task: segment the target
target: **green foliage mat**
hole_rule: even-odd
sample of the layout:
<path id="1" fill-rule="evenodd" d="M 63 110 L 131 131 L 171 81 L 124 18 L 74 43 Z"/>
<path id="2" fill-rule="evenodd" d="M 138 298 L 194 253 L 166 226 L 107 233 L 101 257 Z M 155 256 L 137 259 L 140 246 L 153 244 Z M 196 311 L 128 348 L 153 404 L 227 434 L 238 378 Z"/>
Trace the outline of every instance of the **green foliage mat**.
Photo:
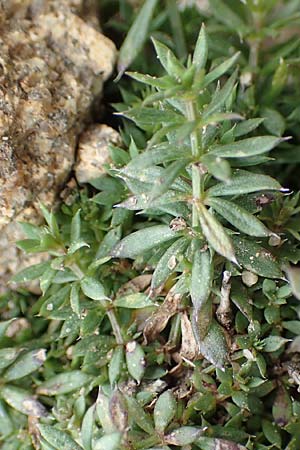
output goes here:
<path id="1" fill-rule="evenodd" d="M 175 1 L 102 2 L 106 31 L 122 42 L 118 65 L 121 100 L 114 105 L 120 125 L 123 147 L 110 146 L 110 162 L 105 165 L 106 174 L 75 190 L 57 212 L 51 212 L 41 205 L 46 225 L 20 224 L 27 238 L 18 242 L 18 247 L 28 253 L 48 252 L 50 258 L 13 276 L 14 289 L 0 298 L 0 437 L 3 450 L 27 449 L 58 450 L 152 450 L 181 448 L 185 450 L 253 450 L 276 449 L 296 450 L 300 448 L 300 274 L 299 270 L 300 210 L 297 173 L 299 158 L 299 86 L 300 40 L 286 31 L 300 24 L 300 1 L 267 1 L 209 0 L 209 8 L 178 8 Z M 38 279 L 42 295 L 36 296 L 21 286 Z M 112 81 L 106 90 L 116 95 L 116 85 Z M 129 66 L 134 71 L 123 74 Z"/>

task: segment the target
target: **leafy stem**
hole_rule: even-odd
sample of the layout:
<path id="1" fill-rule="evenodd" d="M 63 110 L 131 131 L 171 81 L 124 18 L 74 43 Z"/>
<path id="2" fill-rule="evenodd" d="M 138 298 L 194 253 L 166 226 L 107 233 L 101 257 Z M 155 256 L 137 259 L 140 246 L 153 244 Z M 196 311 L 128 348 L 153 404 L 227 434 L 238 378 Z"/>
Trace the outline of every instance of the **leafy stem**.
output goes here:
<path id="1" fill-rule="evenodd" d="M 107 315 L 110 321 L 114 335 L 116 339 L 116 343 L 119 345 L 123 345 L 124 343 L 122 335 L 121 329 L 117 320 L 115 313 L 112 309 L 108 310 L 107 311 Z"/>
<path id="2" fill-rule="evenodd" d="M 198 225 L 198 214 L 196 204 L 200 200 L 201 194 L 201 174 L 198 167 L 195 162 L 192 166 L 192 188 L 193 196 L 192 219 L 192 226 L 194 227 Z M 192 154 L 195 159 L 199 158 L 201 152 L 201 148 L 199 140 L 199 136 L 197 128 L 191 132 L 190 137 L 190 142 L 191 146 Z M 186 116 L 189 121 L 197 121 L 197 116 L 196 105 L 194 101 L 190 100 L 186 102 Z"/>

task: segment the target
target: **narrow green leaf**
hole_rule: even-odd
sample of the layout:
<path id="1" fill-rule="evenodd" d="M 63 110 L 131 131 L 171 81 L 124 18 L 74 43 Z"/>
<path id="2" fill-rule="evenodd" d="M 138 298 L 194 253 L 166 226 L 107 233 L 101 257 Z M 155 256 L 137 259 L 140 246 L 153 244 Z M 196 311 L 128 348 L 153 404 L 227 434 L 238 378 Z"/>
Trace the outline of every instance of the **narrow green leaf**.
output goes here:
<path id="1" fill-rule="evenodd" d="M 215 147 L 211 149 L 211 153 L 217 156 L 227 158 L 240 158 L 258 155 L 264 153 L 268 152 L 281 142 L 282 142 L 282 138 L 271 136 L 260 136 L 258 137 L 248 138 L 225 145 L 220 145 Z"/>
<path id="2" fill-rule="evenodd" d="M 99 388 L 99 391 L 96 404 L 96 409 L 98 418 L 102 427 L 105 432 L 109 434 L 115 432 L 116 430 L 115 426 L 112 420 L 109 410 L 109 399 L 103 393 L 102 388 Z"/>
<path id="3" fill-rule="evenodd" d="M 120 447 L 120 445 L 122 434 L 118 432 L 114 432 L 114 433 L 104 435 L 102 438 L 96 440 L 93 447 L 93 450 L 118 450 Z"/>
<path id="4" fill-rule="evenodd" d="M 180 81 L 183 75 L 185 70 L 183 66 L 169 48 L 160 42 L 153 38 L 152 39 L 153 45 L 154 45 L 157 56 L 161 64 L 170 76 L 175 78 Z"/>
<path id="5" fill-rule="evenodd" d="M 132 293 L 134 294 L 129 294 L 118 298 L 114 300 L 114 306 L 130 309 L 136 309 L 145 308 L 151 306 L 155 306 L 154 304 L 146 294 L 142 293 Z"/>
<path id="6" fill-rule="evenodd" d="M 300 335 L 300 321 L 298 320 L 287 320 L 289 321 L 284 321 L 282 322 L 282 326 L 286 329 L 298 336 Z"/>
<path id="7" fill-rule="evenodd" d="M 244 170 L 237 169 L 233 171 L 232 177 L 225 183 L 219 183 L 212 187 L 207 190 L 207 194 L 210 196 L 216 196 L 239 195 L 266 190 L 282 190 L 281 185 L 274 179 L 268 176 L 245 171 Z"/>
<path id="8" fill-rule="evenodd" d="M 246 25 L 240 16 L 223 1 L 221 0 L 210 0 L 210 6 L 212 9 L 214 15 L 220 22 L 224 24 L 230 29 L 234 30 L 234 32 L 243 33 L 248 29 Z"/>
<path id="9" fill-rule="evenodd" d="M 215 114 L 209 115 L 205 118 L 203 118 L 200 122 L 200 127 L 204 127 L 208 125 L 215 125 L 221 122 L 232 120 L 244 120 L 243 116 L 240 115 L 236 113 L 225 113 L 219 112 L 221 113 L 216 112 Z"/>
<path id="10" fill-rule="evenodd" d="M 44 240 L 44 234 L 43 236 L 42 234 L 41 239 L 37 240 L 38 239 L 32 239 L 18 240 L 16 243 L 17 248 L 28 254 L 31 253 L 39 253 L 42 251 L 41 246 L 41 240 Z"/>
<path id="11" fill-rule="evenodd" d="M 154 433 L 154 429 L 152 421 L 150 415 L 146 413 L 138 401 L 133 397 L 126 395 L 126 400 L 128 405 L 129 411 L 129 413 L 133 420 L 142 430 L 151 435 Z"/>
<path id="12" fill-rule="evenodd" d="M 162 195 L 170 188 L 174 181 L 179 175 L 186 166 L 189 161 L 185 159 L 177 161 L 177 160 L 173 162 L 165 169 L 164 174 L 164 178 L 159 178 L 154 180 L 153 187 L 149 194 L 150 198 L 150 202 Z"/>
<path id="13" fill-rule="evenodd" d="M 263 108 L 261 112 L 262 117 L 263 116 L 264 120 L 263 124 L 267 131 L 279 137 L 281 137 L 285 131 L 286 125 L 285 121 L 283 117 L 277 110 L 270 108 Z"/>
<path id="14" fill-rule="evenodd" d="M 111 252 L 111 256 L 119 258 L 129 258 L 133 259 L 140 254 L 150 250 L 155 247 L 159 245 L 172 239 L 176 238 L 176 233 L 170 229 L 170 227 L 166 225 L 157 225 L 150 227 L 144 228 L 133 233 L 129 235 L 122 240 L 115 246 Z"/>
<path id="15" fill-rule="evenodd" d="M 240 51 L 233 55 L 233 56 L 226 60 L 206 75 L 204 79 L 204 86 L 208 85 L 214 81 L 219 78 L 231 68 L 237 61 L 240 55 Z"/>
<path id="16" fill-rule="evenodd" d="M 231 240 L 223 227 L 213 215 L 208 211 L 204 205 L 200 204 L 198 206 L 199 218 L 202 230 L 208 242 L 216 252 L 220 254 L 232 262 L 237 263 L 233 246 Z"/>
<path id="17" fill-rule="evenodd" d="M 1 399 L 0 402 L 0 435 L 2 439 L 12 433 L 14 428 L 13 423 L 8 413 L 4 403 Z"/>
<path id="18" fill-rule="evenodd" d="M 182 427 L 177 429 L 166 435 L 165 434 L 164 440 L 167 444 L 177 446 L 183 446 L 191 444 L 196 441 L 200 437 L 203 432 L 203 430 L 204 429 L 195 427 L 189 426 L 184 426 Z"/>
<path id="19" fill-rule="evenodd" d="M 71 243 L 75 242 L 80 240 L 81 234 L 80 236 L 81 230 L 81 220 L 80 216 L 81 210 L 79 209 L 73 217 L 71 223 L 71 228 L 70 239 Z"/>
<path id="20" fill-rule="evenodd" d="M 82 291 L 87 297 L 92 299 L 95 300 L 107 300 L 104 289 L 103 285 L 96 279 L 91 277 L 86 277 L 81 280 L 80 284 Z"/>
<path id="21" fill-rule="evenodd" d="M 158 433 L 163 433 L 167 427 L 171 422 L 175 415 L 177 410 L 177 403 L 175 397 L 170 389 L 159 396 L 156 402 L 154 409 L 154 418 L 155 428 Z"/>
<path id="22" fill-rule="evenodd" d="M 167 76 L 161 77 L 159 78 L 151 76 L 147 74 L 143 74 L 136 72 L 126 72 L 127 75 L 139 82 L 150 85 L 150 86 L 155 87 L 162 89 L 167 89 L 172 87 L 173 85 L 173 81 L 171 77 Z"/>
<path id="23" fill-rule="evenodd" d="M 56 290 L 55 294 L 54 294 L 47 298 L 47 299 L 42 305 L 40 309 L 40 314 L 43 316 L 48 317 L 60 307 L 63 303 L 63 302 L 69 298 L 70 290 L 70 285 L 66 285 L 64 286 L 58 290 Z"/>
<path id="24" fill-rule="evenodd" d="M 282 447 L 282 440 L 279 429 L 276 425 L 269 421 L 263 418 L 262 423 L 262 429 L 265 436 L 270 443 L 275 445 L 277 448 L 281 449 Z"/>
<path id="25" fill-rule="evenodd" d="M 145 371 L 145 357 L 143 349 L 140 344 L 135 341 L 129 341 L 126 346 L 126 361 L 129 374 L 139 383 L 142 379 Z"/>
<path id="26" fill-rule="evenodd" d="M 1 395 L 8 405 L 25 415 L 36 417 L 43 417 L 47 415 L 47 412 L 43 404 L 36 400 L 32 394 L 26 390 L 13 386 L 7 384 L 1 388 Z"/>
<path id="27" fill-rule="evenodd" d="M 199 319 L 199 313 L 195 309 L 192 316 L 192 324 L 194 335 L 200 351 L 203 356 L 211 363 L 217 368 L 224 369 L 225 365 L 228 360 L 228 349 L 224 332 L 223 328 L 214 320 L 211 321 L 210 326 L 206 335 L 202 339 L 201 334 L 201 328 L 199 332 L 199 330 L 201 323 Z"/>
<path id="28" fill-rule="evenodd" d="M 159 109 L 147 107 L 140 107 L 138 108 L 133 108 L 129 110 L 122 113 L 121 115 L 128 118 L 132 120 L 141 128 L 147 130 L 150 126 L 152 129 L 153 125 L 166 123 L 170 122 L 174 124 L 181 124 L 184 120 L 183 116 L 179 115 L 175 111 L 168 109 Z"/>
<path id="29" fill-rule="evenodd" d="M 39 424 L 38 427 L 42 437 L 51 445 L 58 450 L 64 449 L 65 450 L 83 450 L 81 446 L 76 443 L 69 434 L 52 426 L 43 424 Z"/>
<path id="30" fill-rule="evenodd" d="M 18 222 L 18 224 L 22 229 L 23 233 L 25 233 L 27 238 L 35 240 L 39 240 L 41 236 L 42 232 L 41 228 L 39 226 L 35 225 L 25 222 Z"/>
<path id="31" fill-rule="evenodd" d="M 247 134 L 255 130 L 264 120 L 263 118 L 255 118 L 253 119 L 249 119 L 237 124 L 234 128 L 233 133 L 235 137 L 239 137 Z"/>
<path id="32" fill-rule="evenodd" d="M 278 262 L 271 252 L 262 247 L 255 242 L 241 237 L 232 235 L 232 240 L 234 244 L 235 252 L 238 262 L 244 267 L 250 271 L 255 273 L 263 277 L 270 278 L 277 278 L 282 279 L 283 275 Z"/>
<path id="33" fill-rule="evenodd" d="M 77 241 L 73 241 L 69 247 L 68 250 L 68 254 L 73 254 L 78 250 L 84 247 L 90 247 L 89 244 L 81 240 Z"/>
<path id="34" fill-rule="evenodd" d="M 71 287 L 70 296 L 70 303 L 72 311 L 79 317 L 80 317 L 80 299 L 79 295 L 80 287 L 78 283 L 72 283 Z"/>
<path id="35" fill-rule="evenodd" d="M 108 370 L 109 379 L 111 386 L 115 386 L 114 385 L 118 380 L 120 378 L 124 363 L 124 351 L 123 346 L 119 346 L 114 349 L 113 354 L 109 363 Z"/>
<path id="36" fill-rule="evenodd" d="M 117 244 L 121 237 L 121 228 L 122 227 L 118 226 L 117 227 L 110 230 L 106 233 L 97 251 L 94 264 L 95 263 L 96 265 L 96 261 L 108 256 L 113 247 Z"/>
<path id="37" fill-rule="evenodd" d="M 236 69 L 220 90 L 216 92 L 212 99 L 211 103 L 204 109 L 203 114 L 203 119 L 207 118 L 216 112 L 218 112 L 220 109 L 225 103 L 229 97 L 232 93 L 237 76 L 237 71 Z"/>
<path id="38" fill-rule="evenodd" d="M 56 375 L 47 380 L 38 386 L 37 393 L 41 395 L 52 396 L 66 394 L 74 391 L 79 389 L 91 381 L 91 376 L 88 375 L 79 370 L 73 370 L 75 371 L 66 372 Z"/>
<path id="39" fill-rule="evenodd" d="M 183 144 L 179 147 L 176 145 L 168 143 L 164 143 L 154 146 L 149 150 L 142 153 L 137 156 L 126 166 L 125 171 L 129 173 L 133 173 L 139 170 L 156 165 L 169 162 L 175 160 L 191 157 L 191 151 L 189 146 Z"/>
<path id="40" fill-rule="evenodd" d="M 155 270 L 152 277 L 151 286 L 152 289 L 155 289 L 162 285 L 174 271 L 179 261 L 178 257 L 185 254 L 184 252 L 188 245 L 190 241 L 185 237 L 177 239 L 174 243 L 172 243 L 168 249 L 161 258 L 156 266 Z"/>
<path id="41" fill-rule="evenodd" d="M 40 279 L 40 287 L 42 291 L 43 295 L 45 295 L 45 294 L 52 283 L 53 280 L 56 275 L 57 271 L 50 267 L 49 266 L 41 276 Z"/>
<path id="42" fill-rule="evenodd" d="M 263 340 L 264 345 L 263 350 L 265 352 L 273 352 L 278 350 L 288 342 L 291 340 L 287 339 L 286 339 L 280 336 L 269 336 Z"/>
<path id="43" fill-rule="evenodd" d="M 19 355 L 22 350 L 19 349 L 15 347 L 11 347 L 7 348 L 4 348 L 0 349 L 0 371 L 1 371 L 12 364 Z"/>
<path id="44" fill-rule="evenodd" d="M 203 23 L 200 30 L 198 37 L 193 55 L 193 59 L 192 60 L 193 64 L 197 67 L 197 70 L 204 69 L 207 61 L 208 51 L 208 45 L 206 31 L 204 23 Z"/>
<path id="45" fill-rule="evenodd" d="M 231 177 L 231 169 L 230 165 L 227 160 L 223 159 L 219 157 L 214 157 L 213 155 L 207 154 L 200 159 L 214 177 L 221 181 L 229 181 Z"/>
<path id="46" fill-rule="evenodd" d="M 191 285 L 190 291 L 193 305 L 196 310 L 199 311 L 207 301 L 210 295 L 212 285 L 213 277 L 213 265 L 210 254 L 209 250 L 203 251 L 197 249 L 194 254 L 193 264 L 192 268 Z M 208 324 L 206 324 L 200 334 L 202 338 L 206 333 Z M 204 325 L 202 322 L 200 326 Z"/>
<path id="47" fill-rule="evenodd" d="M 93 431 L 94 421 L 95 405 L 92 405 L 86 412 L 84 416 L 82 421 L 81 432 L 81 439 L 84 449 L 85 450 L 92 450 L 92 443 Z"/>
<path id="48" fill-rule="evenodd" d="M 38 278 L 43 275 L 43 273 L 47 270 L 49 266 L 49 262 L 43 262 L 31 266 L 26 268 L 19 272 L 11 278 L 10 282 L 21 283 L 33 280 Z"/>
<path id="49" fill-rule="evenodd" d="M 141 50 L 147 38 L 149 28 L 151 19 L 153 15 L 157 2 L 157 0 L 146 0 L 141 8 L 130 29 L 121 47 L 119 52 L 118 67 L 118 78 L 120 78 L 127 68 L 134 60 Z"/>
<path id="50" fill-rule="evenodd" d="M 46 353 L 45 349 L 36 349 L 38 350 L 33 350 L 22 355 L 8 368 L 4 374 L 5 381 L 9 381 L 16 380 L 25 376 L 39 369 L 46 359 Z"/>
<path id="51" fill-rule="evenodd" d="M 56 218 L 53 212 L 49 212 L 45 206 L 41 203 L 39 203 L 39 206 L 44 217 L 49 227 L 51 233 L 54 237 L 59 239 L 60 237 L 59 229 Z"/>
<path id="52" fill-rule="evenodd" d="M 212 198 L 207 198 L 207 203 L 219 214 L 235 227 L 242 232 L 251 236 L 267 237 L 273 234 L 262 222 L 253 215 L 249 213 L 245 209 L 234 203 L 224 199 L 214 197 Z"/>

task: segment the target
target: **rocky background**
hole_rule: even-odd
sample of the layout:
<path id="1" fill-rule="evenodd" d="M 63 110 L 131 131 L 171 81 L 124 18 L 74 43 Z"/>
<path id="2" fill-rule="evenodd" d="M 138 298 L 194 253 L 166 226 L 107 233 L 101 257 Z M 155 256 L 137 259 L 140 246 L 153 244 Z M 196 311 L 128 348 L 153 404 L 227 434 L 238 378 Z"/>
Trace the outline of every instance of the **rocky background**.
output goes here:
<path id="1" fill-rule="evenodd" d="M 92 0 L 0 0 L 0 232 L 0 291 L 4 289 L 8 278 L 24 265 L 33 264 L 32 260 L 19 259 L 18 251 L 14 245 L 15 240 L 21 237 L 16 222 L 22 220 L 39 222 L 38 202 L 41 201 L 47 205 L 52 205 L 55 198 L 67 181 L 74 166 L 76 151 L 81 134 L 92 120 L 91 112 L 94 104 L 100 100 L 103 83 L 112 72 L 116 56 L 116 49 L 113 43 L 100 33 L 96 3 Z M 78 165 L 80 170 L 81 181 L 84 180 L 84 161 L 88 159 L 89 138 L 95 161 L 103 147 L 99 133 L 104 133 L 104 143 L 110 131 L 115 136 L 113 130 L 94 128 L 92 132 L 84 135 L 84 140 Z M 100 164 L 94 163 L 94 172 Z"/>

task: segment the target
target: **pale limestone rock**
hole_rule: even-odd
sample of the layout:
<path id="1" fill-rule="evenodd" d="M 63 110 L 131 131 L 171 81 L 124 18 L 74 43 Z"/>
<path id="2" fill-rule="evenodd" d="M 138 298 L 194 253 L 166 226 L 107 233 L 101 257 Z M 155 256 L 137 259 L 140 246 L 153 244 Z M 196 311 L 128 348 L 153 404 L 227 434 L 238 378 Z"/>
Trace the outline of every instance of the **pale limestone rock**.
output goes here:
<path id="1" fill-rule="evenodd" d="M 121 143 L 119 133 L 112 128 L 106 125 L 96 124 L 90 127 L 81 135 L 78 148 L 77 161 L 75 168 L 76 177 L 79 183 L 84 183 L 96 178 L 105 172 L 102 165 L 109 162 L 109 143 L 117 145 Z"/>
<path id="2" fill-rule="evenodd" d="M 47 205 L 52 205 L 56 196 L 60 191 L 68 178 L 74 162 L 78 137 L 91 121 L 91 112 L 93 104 L 100 98 L 103 82 L 111 75 L 116 57 L 116 49 L 113 43 L 100 33 L 97 23 L 95 0 L 0 0 L 0 200 L 0 226 L 2 242 L 0 244 L 0 289 L 4 282 L 4 274 L 19 265 L 18 253 L 12 244 L 18 233 L 12 221 L 21 220 L 26 216 L 29 221 L 40 221 L 37 205 L 40 200 Z"/>

